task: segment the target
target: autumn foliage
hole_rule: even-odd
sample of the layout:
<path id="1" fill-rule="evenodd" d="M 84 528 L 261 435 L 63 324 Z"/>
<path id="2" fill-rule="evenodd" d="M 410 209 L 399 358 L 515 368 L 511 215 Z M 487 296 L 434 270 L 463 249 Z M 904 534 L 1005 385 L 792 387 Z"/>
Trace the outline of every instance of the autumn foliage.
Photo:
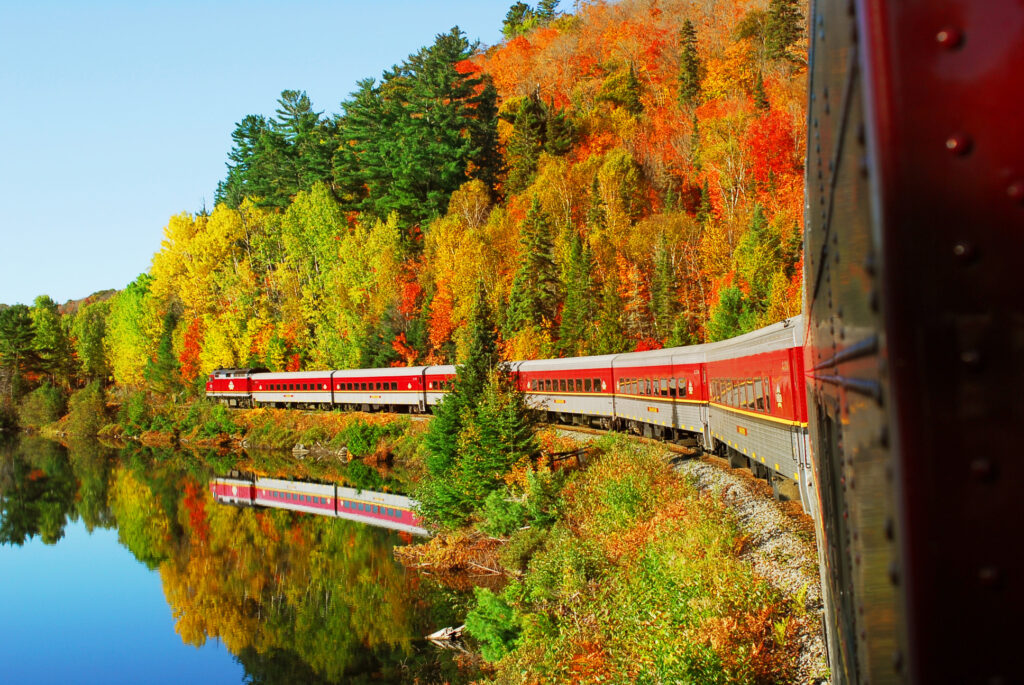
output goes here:
<path id="1" fill-rule="evenodd" d="M 172 216 L 150 270 L 103 306 L 84 307 L 95 321 L 74 340 L 83 373 L 109 375 L 120 386 L 139 387 L 170 346 L 183 388 L 216 367 L 264 366 L 272 370 L 368 367 L 454 362 L 466 354 L 472 292 L 481 279 L 498 320 L 499 346 L 506 358 L 609 353 L 694 343 L 731 336 L 797 313 L 801 309 L 802 165 L 806 149 L 804 28 L 791 0 L 627 0 L 582 2 L 573 14 L 530 10 L 499 44 L 480 50 L 453 30 L 403 63 L 404 81 L 388 71 L 381 83 L 364 81 L 335 118 L 317 113 L 303 92 L 284 91 L 276 119 L 253 115 L 238 123 L 228 173 L 213 211 Z M 436 154 L 410 148 L 412 138 L 371 133 L 396 122 L 437 145 Z M 424 127 L 446 116 L 456 131 Z"/>

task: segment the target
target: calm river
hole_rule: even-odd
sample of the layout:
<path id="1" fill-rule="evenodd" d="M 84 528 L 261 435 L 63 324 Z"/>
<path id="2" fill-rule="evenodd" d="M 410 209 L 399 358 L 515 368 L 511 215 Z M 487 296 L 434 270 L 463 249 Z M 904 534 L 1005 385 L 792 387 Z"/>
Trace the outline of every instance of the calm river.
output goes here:
<path id="1" fill-rule="evenodd" d="M 461 681 L 450 653 L 433 648 L 421 639 L 433 630 L 460 622 L 465 597 L 403 570 L 393 559 L 392 548 L 409 540 L 406 535 L 345 520 L 288 511 L 217 504 L 209 494 L 208 481 L 218 473 L 238 466 L 312 480 L 327 480 L 324 473 L 281 473 L 288 460 L 278 455 L 261 464 L 258 457 L 234 457 L 138 448 L 116 452 L 92 443 L 66 448 L 38 438 L 0 445 L 0 671 L 3 682 L 58 683 L 312 683 Z"/>

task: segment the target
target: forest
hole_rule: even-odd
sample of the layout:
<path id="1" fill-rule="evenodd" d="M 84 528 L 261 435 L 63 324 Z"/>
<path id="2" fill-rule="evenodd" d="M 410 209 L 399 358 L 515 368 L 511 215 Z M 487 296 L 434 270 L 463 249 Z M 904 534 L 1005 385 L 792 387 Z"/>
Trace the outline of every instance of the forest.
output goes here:
<path id="1" fill-rule="evenodd" d="M 509 10 L 498 45 L 481 47 L 455 27 L 380 75 L 361 80 L 335 113 L 320 112 L 302 90 L 283 90 L 274 113 L 244 115 L 231 134 L 233 143 L 212 211 L 189 211 L 170 217 L 149 269 L 128 285 L 61 306 L 42 295 L 30 306 L 0 307 L 0 391 L 8 408 L 29 405 L 28 416 L 64 412 L 71 391 L 91 385 L 125 394 L 141 388 L 164 394 L 200 394 L 205 375 L 217 367 L 262 366 L 276 371 L 460 362 L 467 353 L 474 294 L 481 289 L 494 313 L 502 360 L 609 353 L 724 339 L 801 311 L 803 175 L 806 62 L 804 19 L 795 0 L 636 0 L 583 2 L 570 14 L 548 0 L 535 7 L 517 1 Z"/>

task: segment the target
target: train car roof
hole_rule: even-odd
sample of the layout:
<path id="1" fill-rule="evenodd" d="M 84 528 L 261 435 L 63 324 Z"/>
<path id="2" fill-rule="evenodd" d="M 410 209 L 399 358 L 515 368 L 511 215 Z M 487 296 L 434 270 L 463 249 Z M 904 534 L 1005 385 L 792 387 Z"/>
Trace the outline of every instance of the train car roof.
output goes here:
<path id="1" fill-rule="evenodd" d="M 803 315 L 798 315 L 783 321 L 725 341 L 707 344 L 707 361 L 717 361 L 737 357 L 775 351 L 797 347 L 802 347 L 805 333 Z"/>
<path id="2" fill-rule="evenodd" d="M 322 370 L 318 371 L 305 371 L 283 372 L 270 372 L 255 374 L 251 376 L 253 380 L 274 380 L 298 378 L 327 378 L 331 372 L 330 370 Z"/>
<path id="3" fill-rule="evenodd" d="M 562 358 L 520 361 L 512 363 L 513 369 L 523 372 L 532 372 L 565 370 L 610 369 L 612 361 L 617 355 L 600 355 L 584 357 Z"/>
<path id="4" fill-rule="evenodd" d="M 613 364 L 614 368 L 632 368 L 658 364 L 664 365 L 671 364 L 695 364 L 704 362 L 706 345 L 695 345 L 691 346 L 667 348 L 637 352 L 623 353 L 615 356 Z"/>
<path id="5" fill-rule="evenodd" d="M 451 375 L 456 373 L 456 365 L 435 365 L 426 367 L 425 374 L 440 374 Z"/>
<path id="6" fill-rule="evenodd" d="M 355 369 L 339 370 L 334 372 L 334 378 L 384 377 L 405 376 L 411 375 L 420 376 L 428 366 L 416 366 L 414 367 L 395 367 L 368 369 Z"/>

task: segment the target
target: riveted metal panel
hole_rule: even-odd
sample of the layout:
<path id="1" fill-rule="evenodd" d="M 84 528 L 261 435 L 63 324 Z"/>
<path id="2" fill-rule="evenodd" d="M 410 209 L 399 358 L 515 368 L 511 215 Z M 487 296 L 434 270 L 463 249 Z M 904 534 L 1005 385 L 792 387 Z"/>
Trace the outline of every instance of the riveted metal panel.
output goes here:
<path id="1" fill-rule="evenodd" d="M 823 524 L 819 533 L 829 611 L 831 669 L 835 682 L 1011 682 L 1018 676 L 1014 646 L 1018 613 L 1024 606 L 1021 545 L 1007 539 L 1006 522 L 1015 520 L 1024 468 L 1013 432 L 1023 415 L 1024 295 L 1020 277 L 1024 240 L 1024 133 L 1018 117 L 1024 84 L 1024 5 L 1015 0 L 860 0 L 856 2 L 816 2 L 812 13 L 805 264 L 809 425 Z"/>

